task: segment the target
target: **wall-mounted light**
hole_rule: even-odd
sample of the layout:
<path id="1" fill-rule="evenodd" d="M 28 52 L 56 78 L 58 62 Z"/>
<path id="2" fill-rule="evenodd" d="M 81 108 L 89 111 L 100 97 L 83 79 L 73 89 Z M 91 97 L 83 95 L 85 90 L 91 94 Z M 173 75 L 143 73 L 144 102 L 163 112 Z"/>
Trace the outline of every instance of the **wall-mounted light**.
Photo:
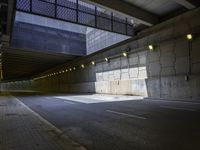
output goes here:
<path id="1" fill-rule="evenodd" d="M 108 62 L 110 60 L 107 58 L 105 58 L 105 61 Z"/>
<path id="2" fill-rule="evenodd" d="M 92 61 L 91 64 L 94 65 L 95 65 L 95 61 Z"/>
<path id="3" fill-rule="evenodd" d="M 186 36 L 188 40 L 192 40 L 193 38 L 192 34 L 187 34 Z"/>
<path id="4" fill-rule="evenodd" d="M 148 45 L 148 47 L 150 51 L 154 51 L 155 50 L 155 46 L 153 45 Z"/>
<path id="5" fill-rule="evenodd" d="M 85 68 L 85 65 L 83 64 L 81 64 L 81 68 Z"/>
<path id="6" fill-rule="evenodd" d="M 127 57 L 127 53 L 125 52 L 124 52 L 121 54 L 125 57 Z"/>

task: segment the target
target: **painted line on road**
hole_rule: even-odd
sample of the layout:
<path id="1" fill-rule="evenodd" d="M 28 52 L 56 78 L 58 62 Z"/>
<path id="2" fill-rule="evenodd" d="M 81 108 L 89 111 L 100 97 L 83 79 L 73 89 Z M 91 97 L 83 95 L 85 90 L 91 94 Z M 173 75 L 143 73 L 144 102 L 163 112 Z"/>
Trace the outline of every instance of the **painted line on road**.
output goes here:
<path id="1" fill-rule="evenodd" d="M 165 99 L 161 100 L 155 99 L 157 100 L 149 99 L 151 100 L 145 99 L 145 101 L 157 101 L 167 103 L 178 103 L 189 104 L 200 105 L 200 102 L 192 102 L 186 101 L 174 100 L 176 101 L 170 100 L 163 100 Z"/>
<path id="2" fill-rule="evenodd" d="M 179 110 L 192 111 L 197 111 L 195 109 L 183 108 L 178 107 L 164 106 L 159 106 L 162 108 L 171 109 L 175 110 Z"/>
<path id="3" fill-rule="evenodd" d="M 70 104 L 76 104 L 74 102 L 64 101 L 63 102 Z"/>
<path id="4" fill-rule="evenodd" d="M 144 119 L 142 120 L 148 119 L 144 117 L 131 114 L 128 114 L 121 112 L 114 111 L 110 110 L 106 110 L 107 112 L 120 115 L 126 116 L 139 119 Z"/>

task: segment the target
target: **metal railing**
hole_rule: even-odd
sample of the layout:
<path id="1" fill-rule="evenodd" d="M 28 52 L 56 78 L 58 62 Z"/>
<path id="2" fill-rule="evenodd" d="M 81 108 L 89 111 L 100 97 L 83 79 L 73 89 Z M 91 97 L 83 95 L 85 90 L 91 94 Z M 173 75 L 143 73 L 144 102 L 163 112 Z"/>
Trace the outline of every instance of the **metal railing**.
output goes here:
<path id="1" fill-rule="evenodd" d="M 25 12 L 42 16 L 48 17 L 65 21 L 78 24 L 87 26 L 108 31 L 122 34 L 132 36 L 134 35 L 134 28 L 131 22 L 125 17 L 120 16 L 120 17 L 117 16 L 113 13 L 109 11 L 105 11 L 101 8 L 84 2 L 80 0 L 17 0 L 16 3 L 16 10 L 19 11 Z"/>

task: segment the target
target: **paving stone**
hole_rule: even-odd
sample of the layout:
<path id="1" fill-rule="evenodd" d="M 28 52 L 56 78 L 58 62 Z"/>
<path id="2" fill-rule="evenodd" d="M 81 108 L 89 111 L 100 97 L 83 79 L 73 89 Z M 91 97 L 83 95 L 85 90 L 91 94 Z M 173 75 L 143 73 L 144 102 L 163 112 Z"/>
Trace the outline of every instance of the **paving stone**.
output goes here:
<path id="1" fill-rule="evenodd" d="M 61 133 L 58 132 L 57 129 L 39 117 L 19 101 L 13 97 L 9 96 L 6 96 L 2 97 L 1 95 L 0 100 L 0 150 L 84 150 L 85 148 L 74 142 L 70 139 L 69 138 L 60 136 Z"/>

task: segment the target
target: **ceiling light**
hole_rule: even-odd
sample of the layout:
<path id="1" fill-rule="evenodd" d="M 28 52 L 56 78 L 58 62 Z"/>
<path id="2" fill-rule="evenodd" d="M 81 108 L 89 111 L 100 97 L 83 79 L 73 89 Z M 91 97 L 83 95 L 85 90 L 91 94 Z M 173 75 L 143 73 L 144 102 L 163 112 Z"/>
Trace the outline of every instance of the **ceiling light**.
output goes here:
<path id="1" fill-rule="evenodd" d="M 73 70 L 76 70 L 76 67 L 73 67 Z"/>
<path id="2" fill-rule="evenodd" d="M 150 51 L 152 51 L 156 48 L 152 45 L 149 45 L 148 47 Z"/>
<path id="3" fill-rule="evenodd" d="M 64 70 L 67 72 L 68 72 L 68 69 Z"/>
<path id="4" fill-rule="evenodd" d="M 108 62 L 110 60 L 108 58 L 104 58 L 106 59 L 104 60 Z"/>
<path id="5" fill-rule="evenodd" d="M 80 67 L 85 68 L 85 65 L 83 64 L 80 65 L 82 66 Z"/>
<path id="6" fill-rule="evenodd" d="M 71 67 L 70 69 L 69 67 L 69 71 L 72 71 Z"/>
<path id="7" fill-rule="evenodd" d="M 188 40 L 192 40 L 193 37 L 192 34 L 187 34 L 187 38 Z"/>
<path id="8" fill-rule="evenodd" d="M 92 61 L 91 64 L 94 65 L 95 65 L 95 61 Z"/>
<path id="9" fill-rule="evenodd" d="M 123 56 L 126 57 L 127 57 L 127 53 L 125 52 L 123 52 Z"/>
<path id="10" fill-rule="evenodd" d="M 132 19 L 130 20 L 132 24 L 134 24 L 134 20 Z"/>

